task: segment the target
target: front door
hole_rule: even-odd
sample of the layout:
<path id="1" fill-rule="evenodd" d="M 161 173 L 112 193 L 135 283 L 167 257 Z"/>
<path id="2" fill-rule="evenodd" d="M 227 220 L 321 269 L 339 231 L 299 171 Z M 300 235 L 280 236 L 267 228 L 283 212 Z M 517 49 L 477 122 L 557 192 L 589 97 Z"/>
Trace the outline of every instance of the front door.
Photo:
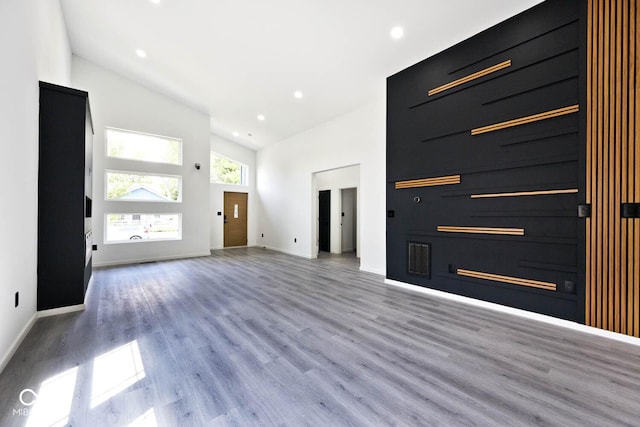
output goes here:
<path id="1" fill-rule="evenodd" d="M 224 247 L 247 246 L 247 193 L 228 192 L 224 192 Z"/>

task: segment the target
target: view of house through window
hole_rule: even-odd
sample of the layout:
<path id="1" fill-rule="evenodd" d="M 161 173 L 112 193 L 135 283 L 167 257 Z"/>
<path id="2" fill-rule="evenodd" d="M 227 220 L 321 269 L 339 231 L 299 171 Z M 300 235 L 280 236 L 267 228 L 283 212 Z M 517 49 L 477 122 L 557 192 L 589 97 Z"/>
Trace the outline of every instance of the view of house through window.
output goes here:
<path id="1" fill-rule="evenodd" d="M 182 176 L 165 174 L 161 172 L 177 170 L 174 165 L 182 165 L 182 139 L 167 137 L 107 127 L 105 131 L 106 159 L 108 164 L 117 164 L 128 171 L 104 169 L 106 212 L 114 211 L 109 207 L 113 201 L 134 201 L 139 203 L 129 205 L 131 210 L 125 209 L 121 203 L 114 213 L 105 213 L 104 218 L 104 243 L 142 242 L 164 240 L 182 240 L 182 213 L 138 213 L 138 209 L 149 212 L 165 209 L 145 208 L 140 206 L 161 203 L 170 203 L 174 204 L 182 202 Z M 140 171 L 141 162 L 152 163 L 157 166 L 144 165 L 144 172 Z"/>
<path id="2" fill-rule="evenodd" d="M 141 161 L 182 165 L 182 140 L 177 138 L 173 138 L 135 132 L 126 130 L 110 128 L 105 128 L 105 135 L 107 151 L 107 156 Z"/>
<path id="3" fill-rule="evenodd" d="M 106 200 L 112 200 L 116 199 L 121 200 L 138 201 L 181 202 L 181 177 L 169 175 L 148 175 L 131 172 L 110 171 L 106 170 Z"/>
<path id="4" fill-rule="evenodd" d="M 247 185 L 247 167 L 244 165 L 211 152 L 210 157 L 210 182 L 224 184 Z"/>
<path id="5" fill-rule="evenodd" d="M 134 241 L 173 240 L 177 240 L 181 239 L 181 214 L 148 214 L 116 213 L 109 213 L 105 215 L 106 233 L 106 238 L 105 243 L 118 243 Z"/>

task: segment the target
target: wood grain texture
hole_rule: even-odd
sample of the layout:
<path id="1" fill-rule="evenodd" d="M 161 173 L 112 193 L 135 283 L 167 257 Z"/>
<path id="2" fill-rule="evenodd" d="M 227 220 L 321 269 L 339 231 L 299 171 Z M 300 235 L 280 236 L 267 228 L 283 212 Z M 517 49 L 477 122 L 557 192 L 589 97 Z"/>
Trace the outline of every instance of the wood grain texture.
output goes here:
<path id="1" fill-rule="evenodd" d="M 579 111 L 579 105 L 572 105 L 570 106 L 564 107 L 531 115 L 518 118 L 481 127 L 472 129 L 471 131 L 471 135 L 477 135 L 500 130 L 512 127 L 549 119 L 575 113 Z"/>
<path id="2" fill-rule="evenodd" d="M 557 287 L 556 283 L 547 282 L 515 277 L 483 272 L 464 269 L 457 269 L 457 274 L 463 276 L 499 282 L 531 287 L 555 291 Z"/>
<path id="3" fill-rule="evenodd" d="M 638 23 L 637 0 L 613 2 L 591 0 L 588 7 L 588 56 L 587 155 L 587 199 L 592 205 L 592 217 L 587 222 L 586 264 L 586 324 L 635 336 L 640 336 L 639 301 L 637 291 L 640 279 L 636 274 L 640 260 L 638 228 L 637 220 L 621 218 L 620 205 L 635 200 L 639 181 L 637 113 L 639 101 L 637 89 L 639 83 L 637 60 L 639 54 L 636 30 Z"/>
<path id="4" fill-rule="evenodd" d="M 544 190 L 530 191 L 514 192 L 496 193 L 474 194 L 469 197 L 473 198 L 485 198 L 508 197 L 537 196 L 542 195 L 570 194 L 577 193 L 580 191 L 577 189 L 559 189 L 555 190 Z"/>
<path id="5" fill-rule="evenodd" d="M 450 175 L 448 176 L 444 176 L 411 180 L 399 181 L 395 182 L 395 189 L 416 188 L 434 186 L 448 185 L 459 184 L 461 181 L 461 175 Z"/>
<path id="6" fill-rule="evenodd" d="M 13 410 L 23 408 L 17 397 L 25 387 L 38 389 L 43 382 L 66 369 L 77 368 L 78 376 L 67 425 L 96 427 L 127 425 L 151 410 L 159 426 L 294 426 L 539 425 L 635 425 L 640 415 L 640 347 L 385 285 L 381 276 L 360 272 L 356 258 L 330 257 L 310 260 L 256 248 L 216 251 L 209 257 L 96 269 L 84 312 L 39 320 L 0 377 L 0 426 L 24 426 L 29 418 L 13 415 Z M 146 376 L 118 392 L 102 404 L 91 407 L 95 359 L 131 341 L 137 343 Z"/>
<path id="7" fill-rule="evenodd" d="M 446 84 L 439 86 L 428 91 L 428 97 L 436 94 L 461 85 L 480 78 L 511 66 L 511 60 L 507 60 L 502 62 L 486 68 L 477 72 L 471 74 Z"/>
<path id="8" fill-rule="evenodd" d="M 456 233 L 485 234 L 496 235 L 509 235 L 524 236 L 526 231 L 522 228 L 479 227 L 457 226 L 437 226 L 437 232 Z"/>

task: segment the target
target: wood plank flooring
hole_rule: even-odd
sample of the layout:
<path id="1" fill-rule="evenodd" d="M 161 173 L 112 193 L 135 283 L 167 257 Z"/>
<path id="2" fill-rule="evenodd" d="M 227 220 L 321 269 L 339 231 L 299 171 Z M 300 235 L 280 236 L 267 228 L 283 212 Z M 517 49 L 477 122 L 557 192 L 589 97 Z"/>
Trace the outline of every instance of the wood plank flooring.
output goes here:
<path id="1" fill-rule="evenodd" d="M 0 377 L 0 426 L 57 422 L 72 426 L 176 425 L 193 426 L 510 426 L 519 425 L 595 426 L 640 425 L 640 347 L 461 304 L 385 285 L 381 276 L 360 272 L 355 258 L 331 257 L 308 260 L 257 248 L 216 251 L 209 257 L 135 265 L 96 270 L 84 312 L 39 320 Z M 19 399 L 20 392 L 28 387 L 39 394 L 34 406 L 25 406 Z M 43 410 L 50 404 L 56 408 L 54 416 Z"/>

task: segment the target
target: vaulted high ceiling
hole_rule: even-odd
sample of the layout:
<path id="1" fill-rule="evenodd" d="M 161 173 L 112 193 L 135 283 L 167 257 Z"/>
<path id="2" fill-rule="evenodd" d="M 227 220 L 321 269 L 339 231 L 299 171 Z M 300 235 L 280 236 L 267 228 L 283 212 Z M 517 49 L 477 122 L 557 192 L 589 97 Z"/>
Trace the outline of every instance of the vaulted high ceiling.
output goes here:
<path id="1" fill-rule="evenodd" d="M 252 148 L 258 149 L 344 114 L 384 94 L 385 78 L 540 2 L 533 0 L 232 0 L 61 0 L 73 53 L 211 115 L 212 132 Z M 404 37 L 396 40 L 389 35 L 394 26 L 404 27 Z M 147 58 L 141 58 L 135 53 L 139 49 L 144 50 Z M 302 92 L 302 99 L 294 97 L 295 90 Z"/>

